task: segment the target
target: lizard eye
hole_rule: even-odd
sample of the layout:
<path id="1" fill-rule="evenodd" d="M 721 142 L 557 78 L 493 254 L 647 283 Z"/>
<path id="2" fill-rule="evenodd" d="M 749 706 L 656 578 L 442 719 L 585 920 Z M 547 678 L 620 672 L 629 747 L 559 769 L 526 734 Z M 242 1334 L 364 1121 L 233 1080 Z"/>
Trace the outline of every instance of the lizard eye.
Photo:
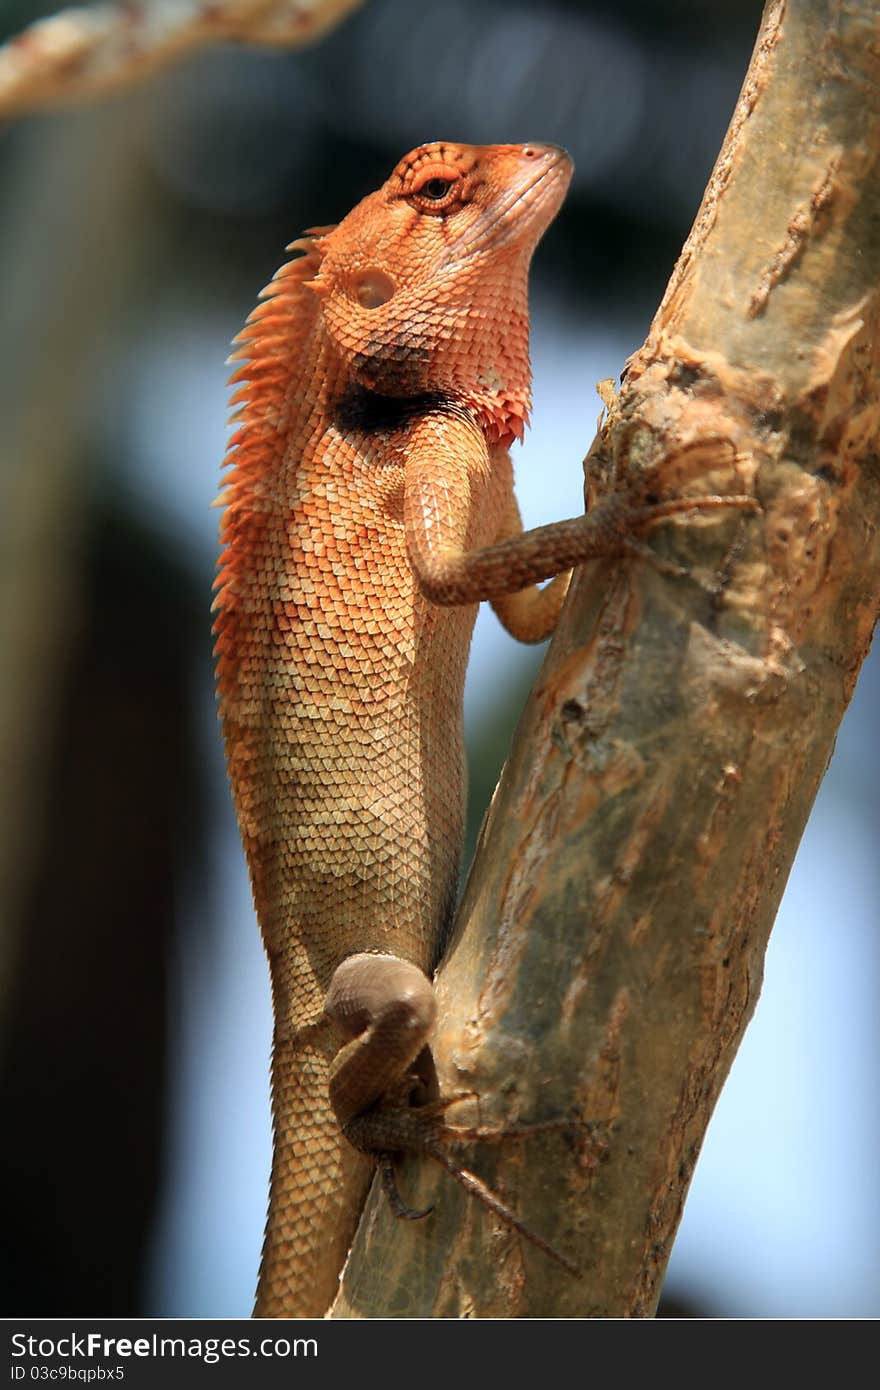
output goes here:
<path id="1" fill-rule="evenodd" d="M 422 197 L 426 197 L 432 200 L 438 200 L 444 198 L 452 185 L 452 180 L 436 177 L 430 179 L 418 190 Z"/>
<path id="2" fill-rule="evenodd" d="M 455 168 L 435 165 L 427 167 L 417 173 L 408 191 L 408 195 L 423 211 L 444 212 L 459 202 L 461 191 L 461 175 Z"/>

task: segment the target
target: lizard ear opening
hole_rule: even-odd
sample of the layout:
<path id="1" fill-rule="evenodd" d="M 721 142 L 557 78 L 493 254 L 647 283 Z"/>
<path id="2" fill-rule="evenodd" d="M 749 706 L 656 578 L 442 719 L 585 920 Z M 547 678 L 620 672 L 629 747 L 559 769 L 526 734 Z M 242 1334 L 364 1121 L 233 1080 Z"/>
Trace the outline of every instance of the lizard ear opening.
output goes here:
<path id="1" fill-rule="evenodd" d="M 348 288 L 351 295 L 363 308 L 374 309 L 388 302 L 396 292 L 396 285 L 385 272 L 375 267 L 369 267 L 354 272 L 350 278 Z"/>

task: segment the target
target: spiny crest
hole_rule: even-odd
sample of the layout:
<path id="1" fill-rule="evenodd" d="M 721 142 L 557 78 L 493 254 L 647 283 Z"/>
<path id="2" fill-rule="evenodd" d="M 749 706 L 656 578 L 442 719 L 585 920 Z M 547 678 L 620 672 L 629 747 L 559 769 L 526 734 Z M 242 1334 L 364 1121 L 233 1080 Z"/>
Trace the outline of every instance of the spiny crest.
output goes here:
<path id="1" fill-rule="evenodd" d="M 238 580 L 266 518 L 265 496 L 273 471 L 280 466 L 284 453 L 298 358 L 304 362 L 300 370 L 309 370 L 307 342 L 319 313 L 318 297 L 311 292 L 310 281 L 319 273 L 322 253 L 321 240 L 333 227 L 314 227 L 285 249 L 303 253 L 282 265 L 259 296 L 259 302 L 234 340 L 229 363 L 241 363 L 230 377 L 232 416 L 239 426 L 229 441 L 223 467 L 232 470 L 213 505 L 224 509 L 220 529 L 221 552 L 214 587 L 217 683 L 221 694 L 227 694 L 236 669 L 235 638 L 231 629 L 238 598 Z"/>
<path id="2" fill-rule="evenodd" d="M 469 403 L 482 424 L 488 443 L 508 448 L 516 441 L 522 442 L 528 424 L 531 398 L 528 386 L 518 390 L 500 393 L 483 393 L 475 391 L 465 393 Z"/>

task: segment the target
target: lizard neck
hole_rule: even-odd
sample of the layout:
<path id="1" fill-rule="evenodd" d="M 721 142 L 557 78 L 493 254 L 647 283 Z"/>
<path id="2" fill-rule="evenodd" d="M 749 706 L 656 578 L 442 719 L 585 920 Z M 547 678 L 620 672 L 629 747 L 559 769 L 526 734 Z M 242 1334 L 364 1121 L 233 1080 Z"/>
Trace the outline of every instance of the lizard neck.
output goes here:
<path id="1" fill-rule="evenodd" d="M 527 291 L 528 255 L 519 249 L 506 259 L 498 258 L 490 276 L 479 256 L 448 265 L 437 279 L 403 283 L 377 305 L 361 304 L 346 291 L 346 272 L 330 236 L 320 246 L 325 258 L 313 282 L 313 292 L 320 301 L 327 340 L 349 373 L 352 381 L 382 397 L 412 398 L 442 394 L 469 406 L 479 421 L 490 444 L 508 444 L 523 435 L 530 405 L 529 319 Z M 392 275 L 384 277 L 391 286 Z"/>
<path id="2" fill-rule="evenodd" d="M 477 283 L 466 288 L 459 311 L 456 338 L 464 351 L 450 352 L 451 386 L 454 393 L 469 404 L 483 427 L 488 443 L 508 447 L 516 439 L 522 440 L 531 405 L 531 376 L 529 346 L 529 318 L 527 294 L 527 265 L 523 265 L 519 276 L 513 276 L 505 287 L 503 316 L 498 316 L 496 286 Z"/>

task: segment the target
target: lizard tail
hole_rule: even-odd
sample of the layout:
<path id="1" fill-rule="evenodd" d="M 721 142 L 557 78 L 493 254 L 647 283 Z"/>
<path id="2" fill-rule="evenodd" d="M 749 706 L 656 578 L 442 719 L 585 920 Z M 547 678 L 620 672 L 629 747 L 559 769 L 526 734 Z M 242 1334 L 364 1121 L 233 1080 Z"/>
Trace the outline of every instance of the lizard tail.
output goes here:
<path id="1" fill-rule="evenodd" d="M 272 1097 L 274 1124 L 274 1148 L 269 1205 L 254 1317 L 321 1317 L 337 1294 L 339 1274 L 346 1258 L 374 1170 L 374 1163 L 354 1149 L 342 1135 L 329 1103 L 327 1085 L 329 1065 L 336 1048 L 329 1029 L 319 1025 L 292 1039 L 275 1037 L 272 1066 Z"/>

